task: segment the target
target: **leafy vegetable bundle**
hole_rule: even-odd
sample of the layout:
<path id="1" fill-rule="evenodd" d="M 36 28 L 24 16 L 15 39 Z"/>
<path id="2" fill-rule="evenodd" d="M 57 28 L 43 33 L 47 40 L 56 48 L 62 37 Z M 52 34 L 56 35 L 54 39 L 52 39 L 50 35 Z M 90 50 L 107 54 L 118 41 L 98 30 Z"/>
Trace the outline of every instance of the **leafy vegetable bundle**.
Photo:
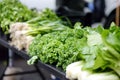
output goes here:
<path id="1" fill-rule="evenodd" d="M 27 8 L 28 7 L 24 5 L 18 0 L 1 0 L 0 3 L 0 26 L 5 33 L 8 33 L 9 27 L 9 25 L 13 22 L 20 22 L 27 21 L 32 18 L 38 15 L 37 14 L 36 12 L 31 10 Z"/>
<path id="2" fill-rule="evenodd" d="M 93 30 L 91 30 L 87 36 L 87 45 L 83 47 L 82 54 L 82 56 L 85 61 L 85 66 L 84 64 L 83 68 L 86 69 L 93 71 L 105 71 L 110 69 L 114 70 L 120 77 L 120 51 L 119 53 L 120 47 L 120 42 L 119 44 L 120 38 L 120 28 L 113 24 L 112 23 L 109 29 L 104 29 L 99 27 Z"/>
<path id="3" fill-rule="evenodd" d="M 56 13 L 48 8 L 44 9 L 40 12 L 38 16 L 32 19 L 27 21 L 26 23 L 30 26 L 30 30 L 26 33 L 29 35 L 35 36 L 39 34 L 43 34 L 41 35 L 51 32 L 56 31 L 60 31 L 65 30 L 69 27 L 71 27 L 71 22 L 70 24 L 69 20 L 65 21 L 63 21 L 61 17 L 57 16 Z"/>
<path id="4" fill-rule="evenodd" d="M 79 44 L 80 46 L 85 39 L 80 39 L 84 36 L 83 35 L 81 27 L 77 27 L 74 29 L 69 28 L 63 31 L 59 31 L 53 32 L 46 34 L 42 35 L 44 36 L 40 35 L 36 36 L 32 43 L 29 47 L 29 52 L 28 50 L 29 55 L 33 56 L 37 56 L 42 62 L 56 65 L 65 69 L 66 66 L 72 62 L 79 60 L 79 58 L 77 58 L 77 57 L 80 52 L 80 48 Z M 34 61 L 34 58 L 33 58 L 28 62 L 33 63 L 32 60 Z"/>

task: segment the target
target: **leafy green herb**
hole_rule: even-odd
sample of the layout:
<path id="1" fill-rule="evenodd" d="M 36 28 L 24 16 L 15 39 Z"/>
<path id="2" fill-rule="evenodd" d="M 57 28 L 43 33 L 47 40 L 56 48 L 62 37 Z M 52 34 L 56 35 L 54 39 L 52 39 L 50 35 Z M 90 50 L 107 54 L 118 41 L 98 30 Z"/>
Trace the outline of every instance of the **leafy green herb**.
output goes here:
<path id="1" fill-rule="evenodd" d="M 18 0 L 1 0 L 0 3 L 0 26 L 5 33 L 8 33 L 9 25 L 13 22 L 22 22 L 27 21 L 32 18 L 38 15 L 37 14 L 35 11 L 32 11 L 29 9 Z"/>
<path id="2" fill-rule="evenodd" d="M 36 36 L 38 34 L 43 34 L 55 31 L 60 31 L 65 30 L 69 27 L 68 26 L 70 27 L 71 26 L 68 21 L 64 21 L 60 18 L 62 17 L 58 17 L 55 12 L 54 12 L 51 10 L 47 8 L 43 10 L 42 10 L 40 14 L 35 18 L 32 19 L 28 21 L 27 22 L 31 28 L 28 32 L 27 34 L 29 35 Z"/>

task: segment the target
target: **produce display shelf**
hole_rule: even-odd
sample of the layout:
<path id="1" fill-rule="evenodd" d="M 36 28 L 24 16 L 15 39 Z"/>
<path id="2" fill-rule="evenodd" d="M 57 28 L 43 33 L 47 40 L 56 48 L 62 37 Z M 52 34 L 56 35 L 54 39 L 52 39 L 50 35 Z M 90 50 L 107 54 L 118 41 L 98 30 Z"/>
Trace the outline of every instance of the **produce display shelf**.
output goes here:
<path id="1" fill-rule="evenodd" d="M 54 74 L 53 75 L 61 80 L 67 80 L 65 76 L 65 73 L 60 69 L 59 69 L 52 65 L 45 64 L 40 61 L 39 61 L 36 63 L 34 64 L 36 65 L 40 68 L 47 70 L 50 74 Z M 22 58 L 26 60 L 30 59 L 30 56 L 28 55 L 27 54 L 25 51 L 16 49 L 15 47 L 11 46 L 8 42 L 8 40 L 4 39 L 2 39 L 4 38 L 0 36 L 0 45 L 1 45 L 7 48 L 12 50 L 15 54 L 17 54 L 22 57 Z"/>

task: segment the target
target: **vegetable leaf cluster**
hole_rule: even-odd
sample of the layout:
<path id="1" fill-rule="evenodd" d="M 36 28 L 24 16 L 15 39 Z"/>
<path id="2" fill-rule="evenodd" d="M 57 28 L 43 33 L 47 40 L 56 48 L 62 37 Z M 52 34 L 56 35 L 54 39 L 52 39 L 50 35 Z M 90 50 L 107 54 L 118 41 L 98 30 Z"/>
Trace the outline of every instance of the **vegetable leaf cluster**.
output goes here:
<path id="1" fill-rule="evenodd" d="M 5 33 L 8 33 L 9 25 L 13 22 L 21 22 L 26 21 L 36 16 L 38 14 L 36 12 L 31 10 L 27 8 L 28 7 L 24 5 L 18 0 L 1 0 L 0 3 L 0 26 Z"/>
<path id="2" fill-rule="evenodd" d="M 100 72 L 109 71 L 115 71 L 120 77 L 120 42 L 119 44 L 120 38 L 120 28 L 115 25 L 112 23 L 109 29 L 105 29 L 98 27 L 94 29 L 92 29 L 88 28 L 90 29 L 86 30 L 90 32 L 86 35 L 87 37 L 87 45 L 83 47 L 82 52 L 82 57 L 85 62 L 85 66 L 84 64 L 83 69 L 87 69 L 88 70 Z"/>
<path id="3" fill-rule="evenodd" d="M 63 21 L 63 19 L 61 17 L 57 16 L 55 12 L 47 8 L 43 10 L 42 10 L 37 17 L 36 17 L 32 19 L 27 21 L 27 22 L 29 25 L 31 29 L 29 30 L 27 34 L 29 35 L 36 36 L 38 34 L 43 34 L 55 31 L 60 31 L 65 30 L 72 25 L 68 22 L 70 21 Z"/>
<path id="4" fill-rule="evenodd" d="M 78 57 L 77 57 L 80 52 L 80 46 L 78 45 L 82 45 L 84 40 L 86 39 L 83 38 L 82 40 L 82 38 L 84 34 L 82 32 L 83 30 L 81 28 L 79 29 L 76 28 L 74 29 L 69 28 L 63 31 L 59 31 L 53 32 L 47 34 L 41 35 L 39 35 L 36 37 L 35 38 L 29 48 L 29 49 L 28 53 L 32 56 L 36 56 L 37 55 L 42 62 L 50 64 L 53 64 L 59 67 L 61 67 L 65 69 L 67 65 L 71 63 L 72 62 L 80 60 Z M 78 32 L 81 31 L 81 34 Z"/>

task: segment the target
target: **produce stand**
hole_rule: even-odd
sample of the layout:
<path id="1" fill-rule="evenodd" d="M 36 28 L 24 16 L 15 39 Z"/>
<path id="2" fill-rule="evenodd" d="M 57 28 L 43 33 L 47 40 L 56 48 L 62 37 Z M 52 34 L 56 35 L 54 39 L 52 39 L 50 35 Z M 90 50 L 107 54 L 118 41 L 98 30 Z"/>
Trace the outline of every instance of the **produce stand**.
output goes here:
<path id="1" fill-rule="evenodd" d="M 26 74 L 35 73 L 35 72 L 39 73 L 39 74 L 42 79 L 43 80 L 45 80 L 45 78 L 40 69 L 39 68 L 45 69 L 46 70 L 51 74 L 52 74 L 61 80 L 67 80 L 65 76 L 65 74 L 62 70 L 58 69 L 55 67 L 51 65 L 45 64 L 40 61 L 39 61 L 35 64 L 34 65 L 36 69 L 36 70 L 26 72 L 22 72 L 13 74 L 9 74 L 5 75 L 4 73 L 7 67 L 7 65 L 5 69 L 1 71 L 2 73 L 0 75 L 0 80 L 3 80 L 1 79 L 5 76 L 18 75 Z M 26 60 L 30 59 L 30 58 L 25 51 L 16 49 L 15 47 L 9 45 L 8 40 L 7 41 L 6 36 L 1 36 L 0 34 L 0 45 L 2 45 L 7 48 L 9 49 L 9 54 L 10 52 L 14 52 L 14 53 L 19 55 L 20 56 L 24 59 Z"/>

